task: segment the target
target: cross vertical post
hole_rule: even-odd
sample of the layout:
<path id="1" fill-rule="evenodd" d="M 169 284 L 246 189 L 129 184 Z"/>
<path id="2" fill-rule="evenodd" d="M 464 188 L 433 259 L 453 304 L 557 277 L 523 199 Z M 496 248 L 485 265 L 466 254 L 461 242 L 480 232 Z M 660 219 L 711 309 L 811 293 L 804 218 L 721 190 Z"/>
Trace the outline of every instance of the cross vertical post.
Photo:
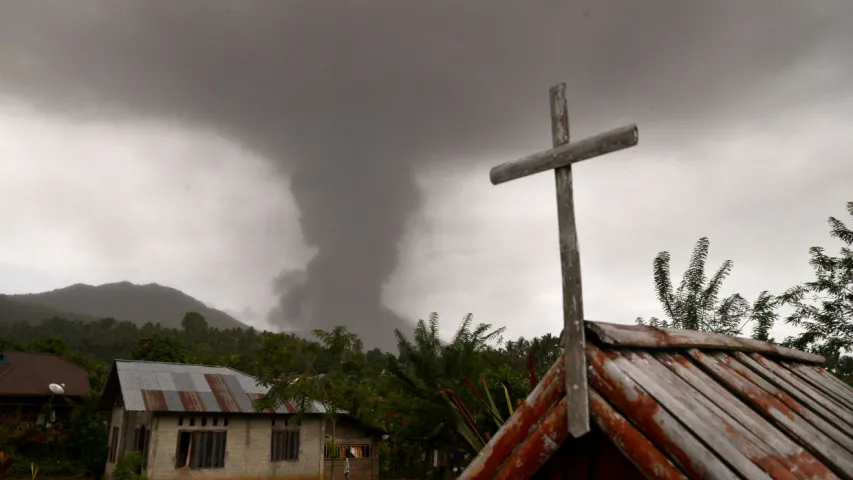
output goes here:
<path id="1" fill-rule="evenodd" d="M 492 168 L 490 175 L 491 182 L 495 185 L 549 170 L 555 170 L 555 179 L 562 279 L 564 326 L 561 339 L 565 355 L 565 384 L 568 412 L 568 433 L 577 439 L 590 431 L 585 332 L 579 247 L 574 209 L 572 164 L 588 159 L 635 146 L 638 142 L 638 130 L 636 124 L 616 129 L 570 144 L 569 123 L 564 82 L 550 88 L 550 101 L 553 148 L 515 161 L 505 163 Z"/>
<path id="2" fill-rule="evenodd" d="M 561 260 L 564 326 L 562 340 L 565 356 L 565 384 L 568 409 L 568 430 L 570 435 L 576 438 L 589 432 L 589 410 L 586 367 L 583 303 L 579 247 L 574 206 L 572 165 L 569 165 L 555 169 L 560 260 Z M 565 82 L 550 88 L 550 100 L 553 148 L 569 144 L 570 139 L 568 114 L 565 93 Z"/>

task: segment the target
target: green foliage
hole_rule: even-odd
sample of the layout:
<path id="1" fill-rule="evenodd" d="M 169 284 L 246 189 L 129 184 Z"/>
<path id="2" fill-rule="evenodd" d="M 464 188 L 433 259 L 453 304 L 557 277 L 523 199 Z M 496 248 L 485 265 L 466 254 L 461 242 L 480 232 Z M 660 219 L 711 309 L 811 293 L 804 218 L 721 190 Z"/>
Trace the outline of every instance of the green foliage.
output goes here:
<path id="1" fill-rule="evenodd" d="M 176 339 L 168 336 L 155 334 L 153 336 L 140 339 L 130 353 L 130 359 L 160 362 L 181 363 L 185 362 L 187 358 L 187 352 L 181 343 Z"/>
<path id="2" fill-rule="evenodd" d="M 31 462 L 39 465 L 40 477 L 85 475 L 98 478 L 103 472 L 107 446 L 107 432 L 102 414 L 98 411 L 95 394 L 90 394 L 82 403 L 69 403 L 73 409 L 64 425 L 61 421 L 51 425 L 36 425 L 7 417 L 0 426 L 0 449 L 13 453 L 15 460 L 9 474 L 9 478 L 27 478 L 24 472 L 29 470 Z"/>
<path id="3" fill-rule="evenodd" d="M 76 459 L 82 467 L 85 474 L 91 476 L 100 476 L 103 472 L 108 453 L 108 432 L 104 422 L 104 414 L 98 409 L 97 394 L 94 390 L 85 398 L 83 402 L 75 405 L 66 427 L 68 434 L 67 438 L 63 443 L 63 447 L 68 457 Z"/>
<path id="4" fill-rule="evenodd" d="M 706 274 L 706 264 L 710 243 L 707 237 L 702 237 L 696 242 L 689 264 L 677 289 L 674 289 L 671 279 L 670 254 L 666 251 L 660 252 L 653 261 L 653 276 L 656 294 L 667 318 L 662 320 L 652 316 L 648 321 L 642 318 L 636 319 L 636 324 L 667 328 L 678 328 L 734 335 L 740 335 L 747 324 L 754 323 L 753 337 L 765 341 L 769 341 L 769 331 L 778 317 L 776 310 L 778 303 L 777 299 L 766 291 L 761 292 L 752 305 L 738 293 L 721 298 L 720 294 L 723 282 L 731 272 L 733 265 L 732 260 L 726 260 L 709 278 Z"/>
<path id="5" fill-rule="evenodd" d="M 138 452 L 127 452 L 118 458 L 116 462 L 116 466 L 112 474 L 112 480 L 144 480 L 144 478 L 141 474 L 142 464 L 142 455 Z"/>
<path id="6" fill-rule="evenodd" d="M 14 460 L 14 457 L 6 453 L 4 450 L 0 450 L 0 480 L 6 480 L 8 472 L 10 469 Z"/>
<path id="7" fill-rule="evenodd" d="M 853 359 L 845 355 L 853 346 L 853 231 L 839 219 L 831 216 L 828 220 L 831 236 L 842 243 L 838 256 L 829 256 L 822 247 L 814 247 L 810 249 L 810 263 L 815 275 L 814 280 L 805 282 L 786 291 L 780 298 L 784 304 L 793 308 L 792 313 L 785 319 L 787 323 L 804 329 L 799 335 L 786 339 L 785 343 L 795 348 L 817 352 L 825 357 L 829 368 L 844 378 L 853 378 Z M 848 202 L 846 206 L 849 215 L 853 218 L 853 202 Z"/>
<path id="8" fill-rule="evenodd" d="M 183 330 L 189 333 L 204 333 L 209 327 L 207 320 L 200 314 L 196 312 L 189 312 L 184 315 L 181 324 Z"/>
<path id="9" fill-rule="evenodd" d="M 399 405 L 399 410 L 407 412 L 414 408 L 420 415 L 412 415 L 407 434 L 433 443 L 458 445 L 472 453 L 476 453 L 485 440 L 480 432 L 489 431 L 485 424 L 494 420 L 487 410 L 475 407 L 472 413 L 466 405 L 475 405 L 475 393 L 469 390 L 465 380 L 478 377 L 484 371 L 490 370 L 486 353 L 496 349 L 500 344 L 504 328 L 494 328 L 488 324 L 473 325 L 473 316 L 469 314 L 465 316 L 450 343 L 443 343 L 439 336 L 439 319 L 437 313 L 432 313 L 427 321 L 418 320 L 411 341 L 399 331 L 395 332 L 398 342 L 399 358 L 390 365 L 390 371 L 398 379 L 398 387 L 407 394 L 407 405 Z"/>

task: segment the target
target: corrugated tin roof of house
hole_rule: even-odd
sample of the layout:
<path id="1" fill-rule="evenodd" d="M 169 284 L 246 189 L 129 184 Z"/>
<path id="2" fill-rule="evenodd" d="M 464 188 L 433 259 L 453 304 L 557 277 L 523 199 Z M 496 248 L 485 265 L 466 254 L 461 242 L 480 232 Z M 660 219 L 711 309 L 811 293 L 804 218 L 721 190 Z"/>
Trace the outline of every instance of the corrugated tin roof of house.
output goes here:
<path id="1" fill-rule="evenodd" d="M 254 410 L 254 400 L 261 398 L 268 392 L 268 388 L 260 383 L 257 379 L 247 374 L 227 367 L 139 361 L 116 360 L 114 368 L 125 407 L 128 411 L 183 412 L 262 413 L 272 413 L 274 411 L 258 412 Z M 297 408 L 289 402 L 283 402 L 274 412 L 284 414 L 297 412 Z M 311 402 L 307 413 L 325 413 L 324 407 L 319 402 Z"/>
<path id="2" fill-rule="evenodd" d="M 590 411 L 593 427 L 600 429 L 647 478 L 696 479 L 822 479 L 853 478 L 853 389 L 822 368 L 823 357 L 747 339 L 689 331 L 586 322 Z M 568 439 L 563 363 L 562 356 L 532 393 L 459 478 L 469 480 L 528 478 Z"/>
<path id="3" fill-rule="evenodd" d="M 81 367 L 52 354 L 34 353 L 11 351 L 2 351 L 0 355 L 0 396 L 41 396 L 48 397 L 53 395 L 48 387 L 51 383 L 64 384 L 64 397 L 83 397 L 90 391 L 90 381 L 88 372 Z"/>

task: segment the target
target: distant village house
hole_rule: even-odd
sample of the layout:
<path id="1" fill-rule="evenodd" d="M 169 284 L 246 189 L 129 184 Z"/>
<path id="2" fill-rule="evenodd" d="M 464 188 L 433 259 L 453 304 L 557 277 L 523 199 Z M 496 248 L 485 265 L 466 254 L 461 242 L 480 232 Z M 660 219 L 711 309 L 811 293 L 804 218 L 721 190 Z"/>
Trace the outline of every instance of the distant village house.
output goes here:
<path id="1" fill-rule="evenodd" d="M 82 368 L 55 355 L 9 351 L 0 351 L 0 422 L 9 421 L 44 424 L 63 420 L 71 412 L 71 405 L 65 399 L 80 400 L 90 391 L 90 381 L 88 373 Z"/>
<path id="2" fill-rule="evenodd" d="M 250 375 L 225 367 L 117 360 L 112 367 L 101 398 L 102 408 L 111 411 L 107 476 L 114 470 L 118 459 L 126 452 L 140 452 L 143 460 L 143 472 L 149 480 L 190 477 L 217 480 L 244 478 L 330 478 L 331 462 L 335 461 L 335 479 L 344 479 L 344 454 L 348 454 L 351 480 L 378 480 L 379 468 L 376 446 L 381 432 L 365 426 L 345 415 L 338 419 L 335 445 L 331 444 L 331 428 L 325 420 L 323 406 L 315 402 L 301 422 L 296 419 L 296 409 L 286 402 L 275 411 L 255 412 L 254 402 L 269 391 Z"/>

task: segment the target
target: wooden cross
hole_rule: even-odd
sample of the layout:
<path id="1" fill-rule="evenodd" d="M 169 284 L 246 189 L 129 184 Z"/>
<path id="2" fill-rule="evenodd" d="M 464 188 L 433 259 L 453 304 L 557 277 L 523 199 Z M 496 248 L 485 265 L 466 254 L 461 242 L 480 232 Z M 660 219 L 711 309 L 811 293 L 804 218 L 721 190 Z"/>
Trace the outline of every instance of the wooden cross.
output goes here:
<path id="1" fill-rule="evenodd" d="M 490 176 L 493 186 L 548 170 L 555 170 L 559 237 L 563 290 L 564 327 L 562 340 L 565 356 L 565 383 L 568 411 L 568 431 L 575 439 L 589 432 L 589 408 L 585 350 L 585 340 L 580 261 L 574 206 L 571 164 L 634 146 L 638 143 L 638 130 L 636 125 L 619 128 L 573 143 L 569 143 L 569 125 L 564 82 L 550 88 L 550 99 L 553 148 L 515 161 L 502 164 L 491 169 Z"/>

